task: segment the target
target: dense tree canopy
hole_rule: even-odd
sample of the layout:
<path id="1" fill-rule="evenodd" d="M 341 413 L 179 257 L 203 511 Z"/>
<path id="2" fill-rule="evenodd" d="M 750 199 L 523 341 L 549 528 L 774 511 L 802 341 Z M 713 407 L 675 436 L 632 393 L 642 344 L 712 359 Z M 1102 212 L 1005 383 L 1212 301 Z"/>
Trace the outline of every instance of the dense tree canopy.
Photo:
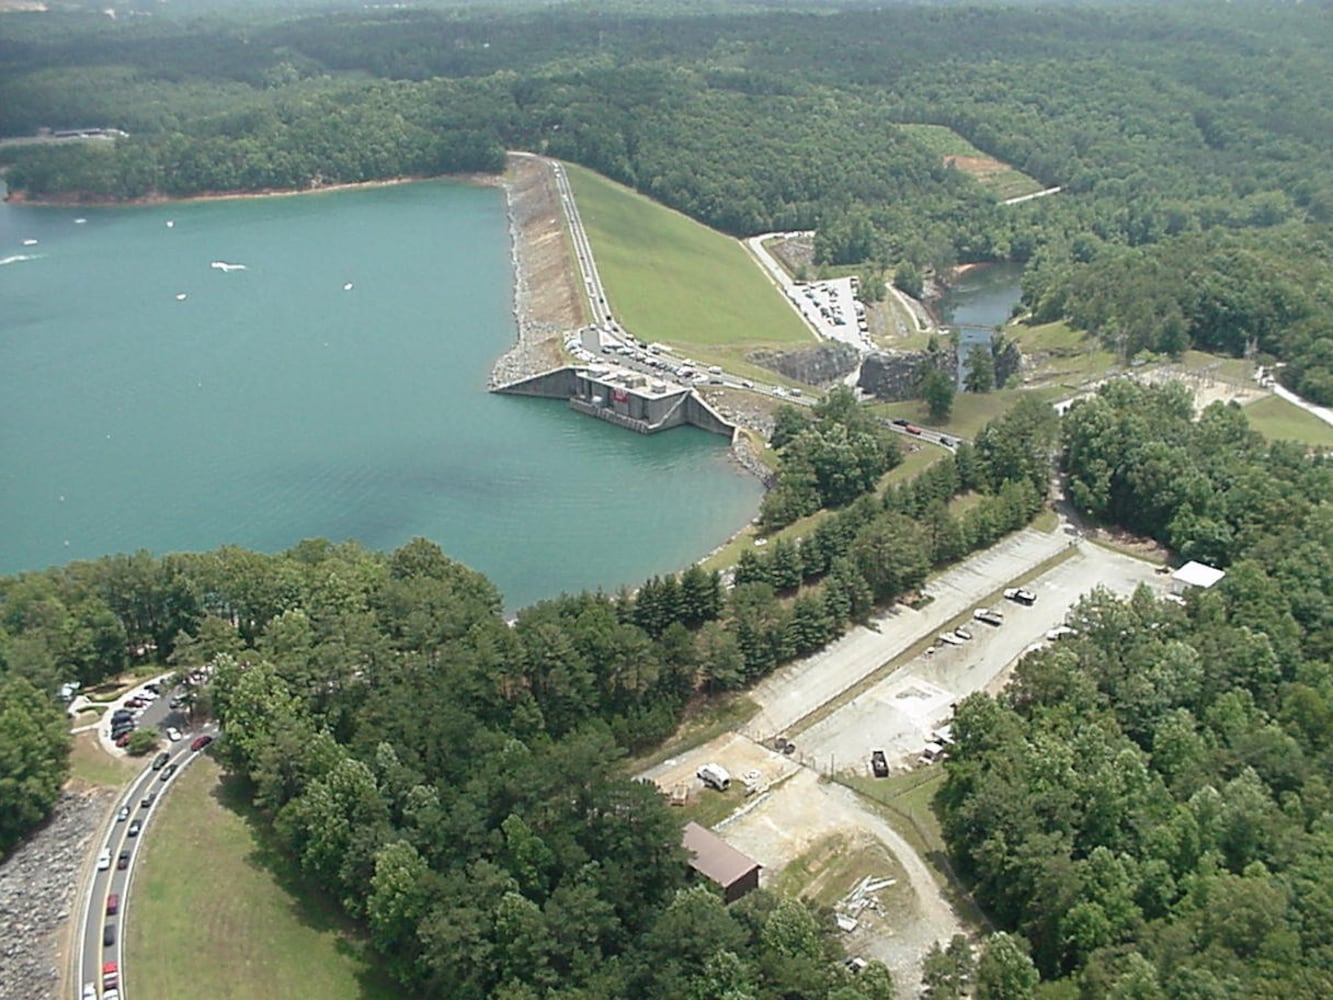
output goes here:
<path id="1" fill-rule="evenodd" d="M 52 698 L 22 677 L 0 672 L 0 776 L 0 858 L 4 857 L 29 829 L 46 818 L 56 803 L 68 769 L 69 734 L 64 714 Z"/>
<path id="2" fill-rule="evenodd" d="M 1268 444 L 1247 429 L 1241 410 L 1215 405 L 1194 420 L 1190 397 L 1177 386 L 1150 388 L 1121 380 L 1073 408 L 1066 420 L 1067 468 L 1075 502 L 1099 517 L 1165 539 L 1182 550 L 1228 568 L 1223 583 L 1182 603 L 1154 599 L 1145 588 L 1126 602 L 1100 590 L 1080 601 L 1068 618 L 1078 633 L 1026 656 L 1000 699 L 973 696 L 960 705 L 953 728 L 958 741 L 939 800 L 946 839 L 963 876 L 997 924 L 1026 936 L 1041 976 L 1075 981 L 1082 995 L 1174 998 L 1249 996 L 1316 998 L 1333 991 L 1326 928 L 1333 923 L 1327 894 L 1330 818 L 1329 772 L 1333 709 L 1332 531 L 1333 465 L 1290 445 Z"/>

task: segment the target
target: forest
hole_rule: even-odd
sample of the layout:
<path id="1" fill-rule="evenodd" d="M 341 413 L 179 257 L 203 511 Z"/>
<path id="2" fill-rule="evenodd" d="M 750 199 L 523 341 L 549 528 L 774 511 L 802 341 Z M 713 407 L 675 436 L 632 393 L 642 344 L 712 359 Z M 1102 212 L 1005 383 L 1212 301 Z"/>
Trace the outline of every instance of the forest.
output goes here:
<path id="1" fill-rule="evenodd" d="M 1175 604 L 1142 591 L 1126 602 L 1101 591 L 1085 596 L 1068 616 L 1077 633 L 1026 657 L 1002 697 L 975 696 L 960 704 L 954 723 L 958 743 L 937 801 L 947 841 L 959 869 L 994 922 L 1027 942 L 1041 976 L 1069 988 L 1046 996 L 1139 998 L 1322 997 L 1333 993 L 1330 809 L 1333 721 L 1333 463 L 1292 445 L 1268 444 L 1248 429 L 1240 409 L 1215 404 L 1194 420 L 1190 397 L 1177 384 L 1153 389 L 1121 380 L 1071 410 L 1062 428 L 1072 495 L 1083 510 L 1228 569 L 1221 583 Z"/>
<path id="2" fill-rule="evenodd" d="M 742 688 L 837 636 L 941 567 L 1029 522 L 1042 505 L 1055 452 L 1079 511 L 1228 570 L 1219 588 L 1177 603 L 1092 593 L 1072 613 L 1077 633 L 1025 658 L 1004 695 L 961 702 L 938 809 L 954 866 L 999 929 L 973 980 L 954 950 L 933 956 L 933 997 L 1312 998 L 1333 995 L 1329 782 L 1333 725 L 1333 468 L 1328 457 L 1251 433 L 1240 410 L 1216 405 L 1197 417 L 1185 392 L 1118 381 L 1058 419 L 1031 398 L 914 479 L 879 493 L 870 488 L 898 459 L 895 447 L 837 393 L 812 415 L 779 414 L 780 475 L 763 514 L 772 529 L 826 504 L 835 507 L 808 536 L 744 555 L 731 588 L 700 568 L 647 581 L 635 593 L 564 595 L 503 620 L 496 588 L 422 539 L 388 554 L 313 539 L 274 556 L 225 547 L 209 553 L 121 554 L 0 580 L 0 856 L 49 815 L 67 773 L 69 737 L 54 692 L 63 680 L 92 685 L 141 660 L 218 666 L 199 703 L 225 724 L 219 755 L 249 787 L 283 848 L 365 928 L 391 975 L 417 996 L 892 998 L 896 988 L 882 966 L 848 976 L 820 913 L 759 893 L 731 908 L 684 880 L 678 822 L 653 790 L 620 773 L 624 755 L 662 742 L 701 695 Z M 502 170 L 506 148 L 536 149 L 595 168 L 729 233 L 815 227 L 822 260 L 920 273 L 962 261 L 1023 260 L 1025 304 L 1039 320 L 1067 318 L 1128 357 L 1195 347 L 1286 362 L 1277 375 L 1313 400 L 1332 400 L 1333 80 L 1329 4 L 1185 4 L 1168 5 L 916 6 L 830 10 L 421 9 L 119 18 L 69 11 L 0 16 L 0 137 L 80 124 L 125 128 L 125 141 L 3 148 L 8 182 L 23 198 L 124 199 Z M 1009 207 L 897 125 L 941 124 L 1062 194 Z M 949 501 L 968 492 L 979 498 L 959 516 Z"/>
<path id="3" fill-rule="evenodd" d="M 872 966 L 850 981 L 824 915 L 764 895 L 727 910 L 715 894 L 685 888 L 679 820 L 656 790 L 620 773 L 623 756 L 664 741 L 700 694 L 743 688 L 795 657 L 820 648 L 881 605 L 919 588 L 927 572 L 1026 524 L 1037 513 L 1058 426 L 1053 410 L 1033 400 L 987 426 L 974 447 L 941 457 L 926 474 L 891 489 L 846 497 L 809 537 L 776 545 L 731 588 L 700 567 L 646 581 L 635 593 L 565 595 L 525 609 L 507 624 L 495 586 L 421 538 L 388 555 L 312 539 L 273 557 L 230 547 L 204 553 L 118 555 L 0 579 L 0 718 L 31 710 L 31 721 L 8 730 L 0 762 L 1 850 L 50 813 L 67 768 L 68 736 L 53 692 L 66 679 L 92 685 L 149 656 L 184 668 L 213 663 L 213 683 L 190 698 L 224 725 L 221 759 L 245 781 L 285 850 L 365 928 L 390 973 L 416 995 L 450 997 L 626 996 L 791 996 L 886 1000 L 895 994 L 886 969 Z M 851 420 L 849 394 L 835 394 L 819 420 Z M 959 518 L 946 505 L 965 489 L 983 498 Z"/>
<path id="4" fill-rule="evenodd" d="M 1190 346 L 1219 350 L 1204 314 L 1193 315 L 1176 252 L 1220 255 L 1237 246 L 1269 267 L 1288 267 L 1302 244 L 1326 246 L 1333 215 L 1333 87 L 1325 60 L 1333 38 L 1327 3 L 1122 5 L 1111 2 L 1003 7 L 941 4 L 805 9 L 679 5 L 651 13 L 633 4 L 583 7 L 293 11 L 247 8 L 208 18 L 152 16 L 114 20 L 70 10 L 0 18 L 0 137 L 77 124 L 116 126 L 132 135 L 116 142 L 6 148 L 8 184 L 26 198 L 118 199 L 326 185 L 392 177 L 500 171 L 508 148 L 537 150 L 586 165 L 731 234 L 814 228 L 819 259 L 912 275 L 979 260 L 1032 262 L 1041 314 L 1092 323 L 1117 345 L 1172 352 Z M 1011 207 L 922 143 L 904 124 L 940 125 L 1062 194 Z M 1281 375 L 1293 387 L 1327 401 L 1332 348 L 1326 327 L 1301 316 L 1278 336 L 1240 327 L 1220 337 L 1229 351 L 1238 339 L 1291 364 Z M 1154 294 L 1110 316 L 1102 287 L 1128 270 Z M 1318 254 L 1300 270 L 1304 287 L 1328 283 L 1328 256 Z M 1234 267 L 1216 260 L 1209 281 L 1230 281 Z M 1165 308 L 1161 333 L 1151 330 L 1150 306 Z"/>

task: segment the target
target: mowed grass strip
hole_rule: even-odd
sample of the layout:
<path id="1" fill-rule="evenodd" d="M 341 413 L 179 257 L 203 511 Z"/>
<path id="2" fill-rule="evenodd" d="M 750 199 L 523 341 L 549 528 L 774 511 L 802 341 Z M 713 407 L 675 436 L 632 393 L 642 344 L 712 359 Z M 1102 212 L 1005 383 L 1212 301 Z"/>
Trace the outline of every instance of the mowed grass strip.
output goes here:
<path id="1" fill-rule="evenodd" d="M 613 312 L 628 331 L 644 341 L 683 345 L 751 346 L 814 343 L 814 336 L 739 242 L 586 169 L 565 165 Z"/>
<path id="2" fill-rule="evenodd" d="M 1276 395 L 1272 395 L 1245 406 L 1244 412 L 1252 428 L 1271 440 L 1289 440 L 1317 447 L 1333 447 L 1333 427 L 1308 412 Z"/>
<path id="3" fill-rule="evenodd" d="M 128 900 L 126 978 L 136 1000 L 172 1000 L 201 993 L 224 1000 L 289 997 L 328 1000 L 403 1000 L 403 995 L 366 958 L 364 944 L 333 902 L 303 887 L 286 862 L 272 851 L 248 805 L 210 759 L 195 761 L 175 782 L 146 829 Z"/>

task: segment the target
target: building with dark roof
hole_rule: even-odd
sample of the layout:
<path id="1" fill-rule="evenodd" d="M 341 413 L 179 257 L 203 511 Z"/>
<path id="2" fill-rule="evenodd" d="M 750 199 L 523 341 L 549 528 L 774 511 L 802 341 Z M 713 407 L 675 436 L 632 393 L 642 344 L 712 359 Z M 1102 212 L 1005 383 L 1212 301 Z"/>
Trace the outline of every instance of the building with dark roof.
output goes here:
<path id="1" fill-rule="evenodd" d="M 718 835 L 694 822 L 689 822 L 683 830 L 683 845 L 691 855 L 690 866 L 693 871 L 720 886 L 726 902 L 731 903 L 758 887 L 761 865 L 728 844 Z"/>

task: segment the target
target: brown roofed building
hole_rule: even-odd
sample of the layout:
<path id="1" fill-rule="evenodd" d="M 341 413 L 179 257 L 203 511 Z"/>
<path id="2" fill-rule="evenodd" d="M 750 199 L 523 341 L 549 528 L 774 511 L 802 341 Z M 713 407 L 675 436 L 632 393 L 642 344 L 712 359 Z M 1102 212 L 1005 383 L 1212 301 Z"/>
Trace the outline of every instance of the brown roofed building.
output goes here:
<path id="1" fill-rule="evenodd" d="M 714 833 L 691 821 L 683 829 L 683 845 L 691 855 L 690 867 L 722 888 L 726 903 L 732 903 L 758 886 L 761 865 L 734 848 Z"/>

